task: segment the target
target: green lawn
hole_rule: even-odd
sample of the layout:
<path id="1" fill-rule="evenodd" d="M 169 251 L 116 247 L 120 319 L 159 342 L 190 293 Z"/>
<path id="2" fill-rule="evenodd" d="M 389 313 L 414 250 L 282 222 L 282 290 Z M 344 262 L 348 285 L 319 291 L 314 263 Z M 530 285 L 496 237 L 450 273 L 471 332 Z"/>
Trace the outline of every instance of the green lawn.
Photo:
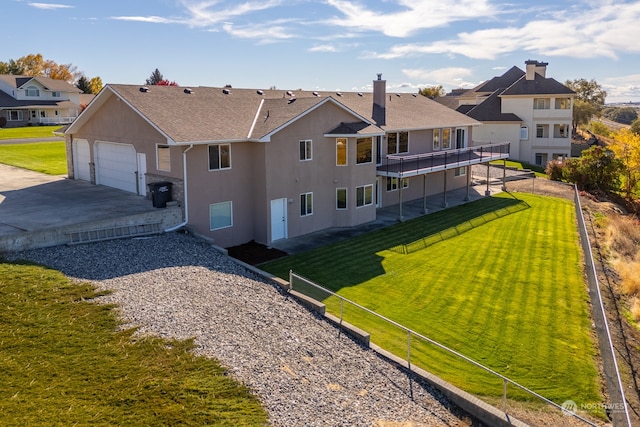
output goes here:
<path id="1" fill-rule="evenodd" d="M 506 160 L 506 166 L 516 168 L 519 170 L 525 169 L 529 169 L 534 172 L 535 176 L 539 178 L 544 178 L 548 179 L 548 175 L 545 172 L 545 168 L 540 166 L 535 165 L 523 162 L 516 161 L 510 160 Z M 496 161 L 492 161 L 491 164 L 496 165 L 502 166 L 505 162 L 502 160 L 498 160 Z"/>
<path id="2" fill-rule="evenodd" d="M 59 272 L 38 266 L 4 263 L 0 262 L 0 384 L 0 424 L 4 426 L 69 426 L 73 425 L 110 426 L 118 425 L 139 426 L 177 425 L 184 426 L 218 425 L 223 426 L 264 426 L 268 415 L 247 388 L 233 381 L 217 362 L 191 354 L 192 343 L 149 338 L 132 340 L 132 330 L 117 331 L 118 323 L 112 307 L 89 302 L 97 295 L 90 285 L 73 284 Z"/>
<path id="3" fill-rule="evenodd" d="M 6 164 L 52 175 L 61 175 L 67 173 L 67 164 L 65 142 L 41 142 L 39 143 L 0 144 L 0 163 Z"/>
<path id="4" fill-rule="evenodd" d="M 54 132 L 60 130 L 61 126 L 26 126 L 28 127 L 8 128 L 0 128 L 0 140 L 32 138 L 45 138 L 54 137 Z"/>
<path id="5" fill-rule="evenodd" d="M 579 403 L 600 402 L 595 346 L 592 341 L 588 297 L 582 274 L 582 264 L 573 205 L 568 200 L 521 194 L 517 196 L 530 206 L 489 222 L 477 221 L 478 217 L 514 205 L 517 201 L 504 194 L 435 213 L 343 242 L 262 265 L 262 269 L 287 279 L 289 269 L 473 359 L 560 404 L 569 398 Z M 413 363 L 472 393 L 498 399 L 502 393 L 502 383 L 428 345 L 414 345 L 411 350 Z M 345 306 L 345 320 L 369 332 L 373 342 L 403 357 L 407 356 L 407 335 Z M 457 226 L 469 230 L 420 250 L 403 253 L 397 246 Z M 338 314 L 341 308 L 332 296 L 324 299 L 329 311 Z M 509 397 L 522 400 L 528 398 L 509 388 Z M 474 227 L 463 227 L 470 220 Z"/>

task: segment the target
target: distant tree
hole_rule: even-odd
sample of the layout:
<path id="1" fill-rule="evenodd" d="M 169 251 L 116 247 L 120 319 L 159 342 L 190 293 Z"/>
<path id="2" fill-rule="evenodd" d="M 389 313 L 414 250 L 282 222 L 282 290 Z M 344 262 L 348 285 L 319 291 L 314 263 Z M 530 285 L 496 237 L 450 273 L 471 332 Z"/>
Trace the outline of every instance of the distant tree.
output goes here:
<path id="1" fill-rule="evenodd" d="M 636 134 L 640 135 L 640 118 L 638 119 L 635 120 L 635 121 L 631 123 L 630 130 Z"/>
<path id="2" fill-rule="evenodd" d="M 431 99 L 434 99 L 438 97 L 444 96 L 446 92 L 445 92 L 444 88 L 440 85 L 435 86 L 427 87 L 420 89 L 418 93 L 422 95 Z"/>
<path id="3" fill-rule="evenodd" d="M 91 94 L 95 94 L 99 93 L 102 89 L 103 87 L 103 83 L 100 77 L 97 76 L 92 78 L 89 82 L 89 85 L 91 89 Z"/>
<path id="4" fill-rule="evenodd" d="M 607 192 L 619 189 L 620 177 L 623 167 L 622 163 L 611 150 L 598 146 L 593 146 L 582 152 L 581 157 L 565 159 L 563 170 L 563 178 L 569 182 L 575 183 L 579 189 L 588 191 L 599 190 Z"/>
<path id="5" fill-rule="evenodd" d="M 162 74 L 157 67 L 146 81 L 147 86 L 148 85 L 157 85 L 159 81 L 160 82 L 165 80 Z"/>
<path id="6" fill-rule="evenodd" d="M 610 120 L 620 123 L 629 125 L 638 118 L 638 113 L 636 109 L 631 107 L 609 107 L 602 110 L 602 116 Z"/>
<path id="7" fill-rule="evenodd" d="M 45 61 L 42 55 L 38 53 L 39 54 L 30 54 L 17 59 L 15 62 L 17 67 L 23 71 L 19 74 L 30 76 L 44 76 L 45 65 Z"/>
<path id="8" fill-rule="evenodd" d="M 594 79 L 588 81 L 583 78 L 565 81 L 565 85 L 576 93 L 576 102 L 574 105 L 574 114 L 573 121 L 574 130 L 577 129 L 579 122 L 584 120 L 584 116 L 588 115 L 587 123 L 593 116 L 599 116 L 604 105 L 607 93 L 602 88 Z M 576 108 L 578 100 L 587 104 L 592 108 L 589 108 L 585 105 L 581 105 Z M 576 117 L 577 113 L 580 117 Z"/>
<path id="9" fill-rule="evenodd" d="M 163 86 L 178 86 L 178 84 L 174 81 L 165 80 L 161 80 L 156 83 L 156 85 Z"/>
<path id="10" fill-rule="evenodd" d="M 77 80 L 76 87 L 84 93 L 87 94 L 93 93 L 89 82 L 87 78 L 83 75 Z"/>
<path id="11" fill-rule="evenodd" d="M 640 181 L 640 136 L 629 129 L 622 129 L 614 135 L 613 142 L 609 144 L 609 148 L 614 152 L 616 156 L 621 162 L 623 166 L 625 191 L 628 199 L 631 200 L 633 192 Z"/>
<path id="12" fill-rule="evenodd" d="M 594 134 L 605 137 L 609 137 L 611 134 L 611 130 L 608 126 L 603 123 L 599 121 L 595 121 L 590 122 L 589 126 L 589 130 Z"/>

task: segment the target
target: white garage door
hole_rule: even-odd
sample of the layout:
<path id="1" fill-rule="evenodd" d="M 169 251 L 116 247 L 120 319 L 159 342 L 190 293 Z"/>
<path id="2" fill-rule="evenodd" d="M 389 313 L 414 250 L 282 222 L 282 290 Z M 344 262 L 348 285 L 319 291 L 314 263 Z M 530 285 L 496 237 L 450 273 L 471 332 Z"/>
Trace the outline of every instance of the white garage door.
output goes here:
<path id="1" fill-rule="evenodd" d="M 90 164 L 91 162 L 89 144 L 86 139 L 76 139 L 72 141 L 73 154 L 74 176 L 75 179 L 89 181 L 91 180 L 90 171 Z"/>
<path id="2" fill-rule="evenodd" d="M 137 180 L 136 174 L 137 170 L 137 158 L 135 149 L 133 145 L 108 142 L 96 142 L 95 148 L 96 164 L 96 183 L 102 185 L 108 186 L 135 193 L 137 193 L 137 188 L 136 184 Z"/>

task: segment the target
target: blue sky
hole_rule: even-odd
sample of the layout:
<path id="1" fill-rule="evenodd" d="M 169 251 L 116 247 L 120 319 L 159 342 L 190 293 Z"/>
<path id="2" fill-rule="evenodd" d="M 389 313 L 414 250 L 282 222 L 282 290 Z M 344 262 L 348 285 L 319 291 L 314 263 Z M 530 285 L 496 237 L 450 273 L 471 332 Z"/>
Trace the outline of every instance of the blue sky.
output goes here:
<path id="1" fill-rule="evenodd" d="M 88 77 L 100 76 L 104 83 L 142 84 L 157 67 L 167 79 L 184 86 L 223 86 L 230 83 L 233 87 L 320 90 L 368 91 L 378 72 L 387 82 L 387 91 L 414 92 L 426 86 L 442 85 L 447 91 L 459 87 L 470 88 L 515 66 L 524 69 L 524 62 L 529 59 L 548 62 L 547 76 L 562 81 L 579 78 L 594 79 L 608 91 L 607 102 L 640 102 L 640 1 L 580 0 L 502 1 L 498 0 L 173 0 L 1 0 L 4 40 L 0 52 L 0 61 L 6 61 L 36 52 L 58 63 L 73 64 Z"/>

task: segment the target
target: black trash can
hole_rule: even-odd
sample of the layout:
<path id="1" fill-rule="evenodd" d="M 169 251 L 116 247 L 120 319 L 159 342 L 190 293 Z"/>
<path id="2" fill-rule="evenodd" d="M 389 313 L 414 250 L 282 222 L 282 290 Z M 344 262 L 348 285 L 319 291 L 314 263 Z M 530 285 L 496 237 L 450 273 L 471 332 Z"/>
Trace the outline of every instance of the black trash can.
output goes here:
<path id="1" fill-rule="evenodd" d="M 148 184 L 149 190 L 151 194 L 153 206 L 156 208 L 166 208 L 167 202 L 171 201 L 171 191 L 172 183 L 168 182 L 157 182 Z"/>

